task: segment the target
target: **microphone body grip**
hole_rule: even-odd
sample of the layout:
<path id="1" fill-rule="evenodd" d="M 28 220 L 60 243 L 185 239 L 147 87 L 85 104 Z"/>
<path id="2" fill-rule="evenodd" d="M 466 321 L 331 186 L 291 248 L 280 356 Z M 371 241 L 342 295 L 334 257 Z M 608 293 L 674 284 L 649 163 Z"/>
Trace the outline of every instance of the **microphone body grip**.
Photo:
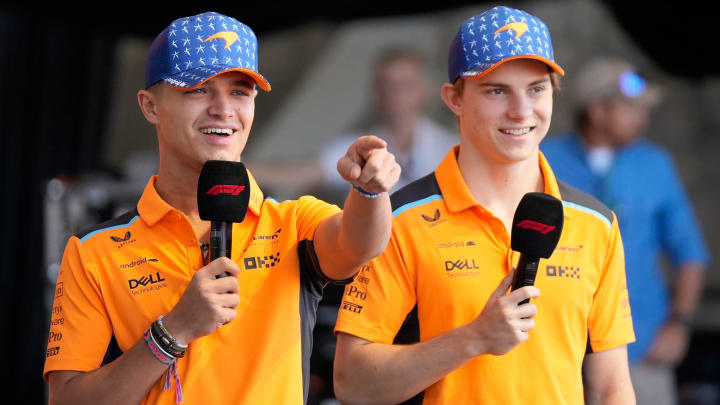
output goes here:
<path id="1" fill-rule="evenodd" d="M 539 262 L 539 258 L 533 257 L 523 254 L 521 254 L 516 271 L 514 275 L 511 290 L 513 291 L 520 288 L 533 285 L 536 277 Z M 525 299 L 518 304 L 521 305 L 529 302 L 529 299 Z"/>
<path id="2" fill-rule="evenodd" d="M 224 257 L 231 258 L 232 234 L 232 223 L 224 221 L 212 221 L 211 225 L 210 244 L 211 260 L 214 260 L 220 257 Z"/>
<path id="3" fill-rule="evenodd" d="M 211 221 L 210 244 L 210 253 L 211 261 L 221 257 L 231 258 L 232 240 L 232 222 L 222 221 Z M 226 272 L 215 277 L 220 278 L 228 276 L 230 275 Z"/>

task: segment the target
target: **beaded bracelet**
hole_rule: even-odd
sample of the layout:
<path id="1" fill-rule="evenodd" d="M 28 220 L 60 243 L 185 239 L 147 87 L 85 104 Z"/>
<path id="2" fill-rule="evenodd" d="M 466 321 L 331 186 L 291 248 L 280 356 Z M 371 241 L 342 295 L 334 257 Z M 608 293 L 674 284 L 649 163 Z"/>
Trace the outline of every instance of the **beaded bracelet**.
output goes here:
<path id="1" fill-rule="evenodd" d="M 182 403 L 183 401 L 182 386 L 177 371 L 177 359 L 165 352 L 158 344 L 151 331 L 152 328 L 148 328 L 144 333 L 144 339 L 155 358 L 164 364 L 169 365 L 165 378 L 164 390 L 169 389 L 171 384 L 171 376 L 175 378 L 176 403 Z"/>
<path id="2" fill-rule="evenodd" d="M 371 193 L 359 187 L 360 186 L 353 185 L 353 190 L 354 190 L 362 195 L 367 198 L 375 198 L 382 194 L 382 192 L 378 193 Z"/>

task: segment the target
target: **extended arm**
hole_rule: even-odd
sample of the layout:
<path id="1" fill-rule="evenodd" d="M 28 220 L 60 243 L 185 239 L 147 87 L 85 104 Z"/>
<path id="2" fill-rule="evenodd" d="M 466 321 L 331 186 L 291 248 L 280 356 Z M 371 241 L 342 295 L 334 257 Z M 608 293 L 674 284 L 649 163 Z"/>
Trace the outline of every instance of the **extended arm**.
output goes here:
<path id="1" fill-rule="evenodd" d="M 411 345 L 391 345 L 375 343 L 344 333 L 339 333 L 335 359 L 334 378 L 336 395 L 343 403 L 352 404 L 398 403 L 410 398 L 477 356 L 484 354 L 500 355 L 508 352 L 529 337 L 527 332 L 535 327 L 533 318 L 538 310 L 533 303 L 517 306 L 521 300 L 538 297 L 539 291 L 534 287 L 525 287 L 506 294 L 512 280 L 512 271 L 491 295 L 481 313 L 474 321 L 430 340 Z"/>
<path id="2" fill-rule="evenodd" d="M 627 356 L 627 350 L 625 345 L 615 348 L 586 355 L 583 364 L 583 376 L 586 405 L 630 405 L 635 404 L 634 392 L 630 378 Z"/>
<path id="3" fill-rule="evenodd" d="M 338 280 L 353 276 L 361 266 L 384 251 L 391 234 L 392 214 L 388 191 L 394 186 L 400 176 L 400 167 L 395 161 L 394 156 L 387 151 L 385 142 L 375 136 L 365 136 L 357 139 L 349 148 L 346 155 L 338 161 L 338 171 L 345 180 L 368 193 L 379 194 L 373 198 L 355 190 L 351 190 L 345 202 L 344 211 L 328 218 L 319 224 L 315 234 L 315 249 L 322 268 L 326 276 Z"/>

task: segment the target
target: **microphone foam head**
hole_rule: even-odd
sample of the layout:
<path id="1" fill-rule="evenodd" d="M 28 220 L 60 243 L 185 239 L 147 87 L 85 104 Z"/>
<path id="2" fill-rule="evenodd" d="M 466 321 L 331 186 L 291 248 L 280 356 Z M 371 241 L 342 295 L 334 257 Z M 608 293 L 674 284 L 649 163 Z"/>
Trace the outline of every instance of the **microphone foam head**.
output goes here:
<path id="1" fill-rule="evenodd" d="M 250 184 L 248 175 L 244 164 L 240 162 L 209 160 L 204 164 L 199 178 L 197 192 L 197 199 L 200 218 L 207 221 L 243 222 L 247 212 L 250 196 Z"/>
<path id="2" fill-rule="evenodd" d="M 511 233 L 511 248 L 515 251 L 537 258 L 550 258 L 560 238 L 564 221 L 564 215 L 562 202 L 549 194 L 536 192 L 532 192 L 524 195 L 517 208 L 514 216 Z"/>

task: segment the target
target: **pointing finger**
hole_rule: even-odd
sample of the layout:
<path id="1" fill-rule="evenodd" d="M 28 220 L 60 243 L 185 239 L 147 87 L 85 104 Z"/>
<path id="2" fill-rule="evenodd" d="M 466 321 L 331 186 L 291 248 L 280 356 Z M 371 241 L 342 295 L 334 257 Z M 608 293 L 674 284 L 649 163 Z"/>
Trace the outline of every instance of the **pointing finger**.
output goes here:
<path id="1" fill-rule="evenodd" d="M 355 148 L 358 152 L 361 157 L 365 160 L 369 159 L 371 152 L 375 149 L 379 149 L 386 148 L 387 144 L 385 141 L 373 135 L 368 136 L 364 136 L 357 139 L 354 143 Z"/>
<path id="2" fill-rule="evenodd" d="M 357 179 L 360 184 L 365 184 L 375 177 L 381 169 L 384 163 L 385 158 L 388 154 L 387 151 L 380 149 L 375 149 L 369 152 L 369 157 L 363 167 L 359 178 Z"/>

